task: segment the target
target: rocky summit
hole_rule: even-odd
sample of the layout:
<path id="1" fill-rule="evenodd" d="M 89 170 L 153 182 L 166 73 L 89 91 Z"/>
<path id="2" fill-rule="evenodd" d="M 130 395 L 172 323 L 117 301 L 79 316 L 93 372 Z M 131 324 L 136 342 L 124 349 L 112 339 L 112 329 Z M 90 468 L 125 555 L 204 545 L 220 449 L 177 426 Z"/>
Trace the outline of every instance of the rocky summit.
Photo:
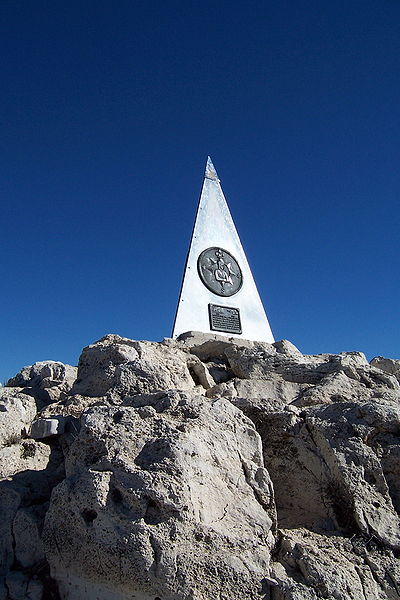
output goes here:
<path id="1" fill-rule="evenodd" d="M 321 598 L 340 600 L 400 600 L 400 361 L 378 357 L 369 363 L 361 352 L 305 356 L 287 340 L 269 344 L 193 332 L 159 342 L 135 341 L 112 334 L 83 349 L 77 368 L 48 360 L 24 368 L 0 390 L 0 554 L 0 600 L 312 600 Z"/>

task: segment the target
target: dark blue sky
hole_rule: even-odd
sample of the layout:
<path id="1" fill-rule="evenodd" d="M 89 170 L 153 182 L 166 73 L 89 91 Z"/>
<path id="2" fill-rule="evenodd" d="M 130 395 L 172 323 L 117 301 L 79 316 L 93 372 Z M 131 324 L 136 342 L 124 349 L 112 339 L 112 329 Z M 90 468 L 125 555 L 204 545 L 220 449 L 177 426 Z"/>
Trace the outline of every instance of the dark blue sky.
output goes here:
<path id="1" fill-rule="evenodd" d="M 213 158 L 276 338 L 288 338 L 306 353 L 360 350 L 369 355 L 399 356 L 399 279 L 400 1 L 392 0 L 221 2 L 137 2 L 125 0 L 1 0 L 0 5 L 0 90 L 2 310 L 1 379 L 6 379 L 24 365 L 47 358 L 76 364 L 81 348 L 109 332 L 133 338 L 159 340 L 170 334 L 207 154 Z"/>

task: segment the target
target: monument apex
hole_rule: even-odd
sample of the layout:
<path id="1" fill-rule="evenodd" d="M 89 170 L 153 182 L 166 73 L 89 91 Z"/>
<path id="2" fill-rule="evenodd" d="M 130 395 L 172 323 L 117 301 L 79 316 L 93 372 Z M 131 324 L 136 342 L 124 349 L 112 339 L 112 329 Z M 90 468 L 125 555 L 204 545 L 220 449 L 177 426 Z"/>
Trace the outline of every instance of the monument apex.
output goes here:
<path id="1" fill-rule="evenodd" d="M 275 342 L 245 254 L 223 193 L 217 173 L 209 156 L 205 170 L 204 179 L 185 267 L 182 285 L 172 335 L 175 338 L 188 331 L 198 331 L 258 341 Z"/>

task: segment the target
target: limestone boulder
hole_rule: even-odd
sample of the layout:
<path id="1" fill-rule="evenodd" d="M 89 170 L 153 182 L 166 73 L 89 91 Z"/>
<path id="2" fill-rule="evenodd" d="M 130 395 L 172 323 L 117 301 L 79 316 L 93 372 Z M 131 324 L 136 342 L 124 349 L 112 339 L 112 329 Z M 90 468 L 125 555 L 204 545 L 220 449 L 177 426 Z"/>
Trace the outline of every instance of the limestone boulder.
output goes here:
<path id="1" fill-rule="evenodd" d="M 101 404 L 109 404 L 106 396 L 102 397 L 85 396 L 78 394 L 68 395 L 68 397 L 62 401 L 61 401 L 47 405 L 39 412 L 38 416 L 43 419 L 54 418 L 63 418 L 67 420 L 68 416 L 78 420 L 84 411 L 91 406 Z"/>
<path id="2" fill-rule="evenodd" d="M 136 360 L 140 357 L 136 347 L 137 342 L 115 335 L 107 335 L 96 342 L 84 348 L 79 358 L 77 378 L 73 390 L 73 394 L 80 394 L 84 396 L 99 397 L 104 396 L 112 386 L 115 380 L 115 373 L 116 369 L 119 365 Z"/>
<path id="3" fill-rule="evenodd" d="M 164 339 L 163 345 L 177 347 L 191 354 L 199 357 L 203 362 L 207 362 L 211 360 L 225 358 L 224 354 L 226 349 L 233 345 L 238 345 L 245 348 L 252 348 L 256 344 L 252 341 L 233 337 L 222 336 L 217 334 L 210 334 L 201 332 L 191 331 L 180 335 L 176 340 L 168 338 Z M 268 347 L 272 345 L 267 344 Z"/>
<path id="4" fill-rule="evenodd" d="M 7 600 L 20 600 L 31 598 L 42 599 L 43 586 L 34 579 L 33 572 L 28 575 L 14 569 L 15 564 L 23 564 L 31 570 L 38 561 L 43 561 L 45 555 L 40 550 L 39 521 L 43 519 L 45 508 L 42 512 L 40 518 L 32 517 L 28 526 L 26 518 L 23 525 L 22 507 L 31 504 L 35 506 L 34 510 L 41 512 L 39 507 L 49 499 L 52 487 L 51 482 L 59 482 L 62 476 L 52 480 L 52 469 L 49 465 L 51 450 L 48 446 L 36 442 L 28 438 L 29 429 L 37 411 L 34 397 L 21 392 L 21 388 L 0 388 L 0 568 L 0 598 Z"/>
<path id="5" fill-rule="evenodd" d="M 23 506 L 18 509 L 13 520 L 14 553 L 16 562 L 24 569 L 28 569 L 45 562 L 45 556 L 41 533 L 44 517 L 48 507 L 47 503 L 37 505 Z"/>
<path id="6" fill-rule="evenodd" d="M 394 375 L 400 383 L 400 360 L 396 359 L 387 358 L 379 356 L 372 359 L 370 364 L 374 367 L 391 375 Z"/>
<path id="7" fill-rule="evenodd" d="M 394 508 L 400 516 L 400 450 L 399 435 L 384 433 L 380 437 L 384 438 L 379 442 L 379 447 L 378 451 L 383 471 Z"/>
<path id="8" fill-rule="evenodd" d="M 242 398 L 263 399 L 274 402 L 276 407 L 294 403 L 298 398 L 303 396 L 304 392 L 308 389 L 309 385 L 287 381 L 278 375 L 272 374 L 268 380 L 258 379 L 234 379 L 234 383 L 238 397 Z"/>
<path id="9" fill-rule="evenodd" d="M 273 594 L 274 600 L 315 600 L 322 598 L 341 600 L 393 600 L 399 598 L 400 563 L 390 551 L 383 552 L 372 543 L 365 544 L 365 540 L 354 537 L 350 539 L 337 536 L 324 536 L 302 528 L 292 530 L 280 530 L 276 556 L 280 560 L 272 564 L 272 576 L 276 582 Z"/>
<path id="10" fill-rule="evenodd" d="M 299 349 L 292 343 L 288 340 L 284 339 L 273 343 L 273 347 L 276 348 L 277 352 L 280 353 L 285 354 L 289 356 L 296 356 L 299 358 L 303 356 Z"/>
<path id="11" fill-rule="evenodd" d="M 302 407 L 348 401 L 362 401 L 367 400 L 372 397 L 373 393 L 372 389 L 359 381 L 348 377 L 344 371 L 340 370 L 327 375 L 322 378 L 319 383 L 312 385 L 302 386 L 296 398 L 293 399 L 293 403 L 297 406 Z"/>
<path id="12" fill-rule="evenodd" d="M 74 384 L 77 374 L 77 368 L 57 361 L 43 361 L 37 362 L 30 366 L 25 367 L 15 376 L 8 381 L 6 385 L 10 387 L 19 387 L 24 389 L 25 393 L 32 395 L 38 402 L 40 407 L 46 404 L 59 401 L 66 397 Z"/>
<path id="13" fill-rule="evenodd" d="M 15 571 L 8 574 L 5 580 L 6 590 L 7 595 L 5 596 L 5 600 L 42 600 L 44 591 L 43 585 L 40 580 L 34 577 L 30 577 L 29 574 L 26 574 L 20 571 Z"/>
<path id="14" fill-rule="evenodd" d="M 111 401 L 118 402 L 127 395 L 156 392 L 161 390 L 172 389 L 189 390 L 194 388 L 196 384 L 189 370 L 187 354 L 178 348 L 165 346 L 152 342 L 140 342 L 114 335 L 109 335 L 84 349 L 79 360 L 78 377 L 73 389 L 74 394 L 99 397 L 107 395 Z"/>
<path id="15" fill-rule="evenodd" d="M 279 400 L 283 405 L 294 403 L 298 406 L 305 406 L 344 401 L 364 401 L 375 395 L 377 391 L 381 393 L 392 392 L 399 397 L 400 387 L 395 376 L 369 365 L 363 353 L 357 352 L 342 353 L 338 355 L 326 355 L 304 356 L 286 341 L 268 345 L 254 345 L 250 347 L 241 347 L 235 344 L 226 345 L 223 352 L 232 375 L 228 383 L 230 388 L 233 392 L 232 397 L 262 398 Z M 226 389 L 221 383 L 209 390 L 208 395 L 217 395 Z"/>
<path id="16" fill-rule="evenodd" d="M 46 418 L 39 418 L 34 420 L 31 425 L 30 432 L 30 437 L 34 439 L 43 439 L 59 435 L 65 431 L 66 420 L 65 417 L 57 415 L 57 416 Z"/>
<path id="17" fill-rule="evenodd" d="M 242 410 L 252 407 L 262 411 L 279 410 L 283 409 L 287 405 L 295 405 L 298 399 L 303 397 L 303 393 L 310 387 L 306 384 L 299 384 L 285 381 L 281 376 L 271 376 L 269 380 L 249 379 L 243 379 L 233 378 L 229 382 L 216 385 L 210 388 L 206 392 L 206 396 L 212 398 L 222 397 L 229 398 L 233 404 Z"/>
<path id="18" fill-rule="evenodd" d="M 0 528 L 0 578 L 4 578 L 11 569 L 14 562 L 14 550 L 13 521 L 21 503 L 21 495 L 11 486 L 6 486 L 0 482 L 0 507 L 1 511 Z M 5 589 L 3 582 L 3 590 Z"/>
<path id="19" fill-rule="evenodd" d="M 41 537 L 44 516 L 47 510 L 52 488 L 64 478 L 62 450 L 29 439 L 0 448 L 0 596 L 8 600 L 42 600 L 44 591 L 42 574 L 47 564 L 44 553 Z"/>
<path id="20" fill-rule="evenodd" d="M 244 348 L 234 345 L 230 345 L 225 351 L 225 355 L 232 370 L 235 376 L 241 379 L 250 379 L 267 380 L 274 376 L 279 375 L 288 381 L 296 383 L 318 383 L 323 377 L 325 373 L 321 365 L 325 365 L 325 360 L 316 365 L 312 362 L 307 361 L 302 355 L 288 355 L 282 352 L 277 352 L 274 346 L 267 347 L 260 345 L 250 348 Z"/>
<path id="21" fill-rule="evenodd" d="M 43 538 L 53 577 L 57 580 L 62 598 L 126 599 L 136 597 L 142 600 L 230 599 L 259 600 L 268 573 L 275 516 L 273 492 L 269 476 L 263 465 L 260 439 L 249 419 L 226 399 L 208 400 L 201 396 L 175 392 L 136 395 L 126 398 L 125 404 L 117 407 L 94 406 L 83 415 L 80 432 L 66 459 L 66 479 L 54 490 L 46 520 Z"/>
<path id="22" fill-rule="evenodd" d="M 387 437 L 392 438 L 393 434 L 400 431 L 400 405 L 374 401 L 360 404 L 344 403 L 312 409 L 303 417 L 313 439 L 327 466 L 331 484 L 329 488 L 335 508 L 338 524 L 372 537 L 386 546 L 400 550 L 400 539 L 399 516 L 394 507 L 390 489 L 385 476 L 385 467 L 381 459 L 381 449 Z M 399 482 L 396 487 L 398 495 Z"/>
<path id="23" fill-rule="evenodd" d="M 260 344 L 244 348 L 238 345 L 232 344 L 225 348 L 224 353 L 235 376 L 242 379 L 262 379 L 267 380 L 274 376 L 280 375 L 286 381 L 301 384 L 318 384 L 329 374 L 343 372 L 347 377 L 371 386 L 378 385 L 383 385 L 392 389 L 400 389 L 399 385 L 394 376 L 387 375 L 369 365 L 363 353 L 356 352 L 344 353 L 337 355 L 326 355 L 304 356 L 298 351 L 292 350 L 282 351 L 286 346 L 279 342 L 274 345 Z M 280 345 L 280 352 L 276 349 L 275 345 Z"/>
<path id="24" fill-rule="evenodd" d="M 274 484 L 279 525 L 288 528 L 304 527 L 317 532 L 335 531 L 371 536 L 387 547 L 400 549 L 399 515 L 397 511 L 399 494 L 399 480 L 393 475 L 397 472 L 394 459 L 400 447 L 400 403 L 375 399 L 362 403 L 340 402 L 332 404 L 307 407 L 300 412 L 298 407 L 291 406 L 279 411 L 268 405 L 253 402 L 242 405 L 242 409 L 254 421 L 263 441 L 265 463 Z"/>
<path id="25" fill-rule="evenodd" d="M 35 416 L 37 410 L 34 398 L 22 392 L 22 388 L 14 388 L 2 387 L 0 390 L 0 446 L 11 446 L 22 438 L 27 437 L 31 423 Z"/>
<path id="26" fill-rule="evenodd" d="M 83 349 L 77 374 L 68 374 L 50 360 L 23 369 L 0 394 L 0 600 L 244 600 L 400 600 L 400 388 L 397 361 L 378 357 L 369 364 L 362 352 L 304 355 L 287 340 L 267 344 L 189 331 L 177 340 L 167 339 L 160 343 L 136 341 L 110 335 Z"/>
<path id="27" fill-rule="evenodd" d="M 272 343 L 260 342 L 215 334 L 194 331 L 190 331 L 180 335 L 175 341 L 167 337 L 162 343 L 169 346 L 178 346 L 184 350 L 199 357 L 202 361 L 207 362 L 211 360 L 225 358 L 225 350 L 233 346 L 250 349 L 261 350 L 271 354 L 280 353 L 290 356 L 302 356 L 301 352 L 288 340 L 282 340 Z"/>
<path id="28" fill-rule="evenodd" d="M 25 471 L 41 471 L 46 469 L 51 452 L 50 447 L 44 444 L 38 443 L 30 439 L 24 439 L 0 448 L 0 479 L 12 477 L 12 476 Z"/>

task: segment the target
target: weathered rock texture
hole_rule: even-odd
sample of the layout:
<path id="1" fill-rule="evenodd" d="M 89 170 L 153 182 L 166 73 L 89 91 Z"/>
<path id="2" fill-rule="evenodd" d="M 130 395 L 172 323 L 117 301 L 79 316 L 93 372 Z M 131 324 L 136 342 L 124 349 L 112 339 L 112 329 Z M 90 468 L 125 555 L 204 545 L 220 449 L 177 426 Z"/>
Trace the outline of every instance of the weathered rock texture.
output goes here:
<path id="1" fill-rule="evenodd" d="M 13 378 L 7 382 L 7 387 L 22 387 L 24 392 L 34 397 L 38 404 L 40 406 L 66 398 L 76 378 L 77 369 L 73 366 L 54 361 L 43 361 L 34 363 L 32 366 L 25 367 Z"/>
<path id="2" fill-rule="evenodd" d="M 378 357 L 369 364 L 362 353 L 305 356 L 289 342 L 260 343 L 189 332 L 176 341 L 140 342 L 110 335 L 83 349 L 78 368 L 47 361 L 23 369 L 0 392 L 0 554 L 0 600 L 257 600 L 312 600 L 320 598 L 343 600 L 400 600 L 400 361 Z"/>

